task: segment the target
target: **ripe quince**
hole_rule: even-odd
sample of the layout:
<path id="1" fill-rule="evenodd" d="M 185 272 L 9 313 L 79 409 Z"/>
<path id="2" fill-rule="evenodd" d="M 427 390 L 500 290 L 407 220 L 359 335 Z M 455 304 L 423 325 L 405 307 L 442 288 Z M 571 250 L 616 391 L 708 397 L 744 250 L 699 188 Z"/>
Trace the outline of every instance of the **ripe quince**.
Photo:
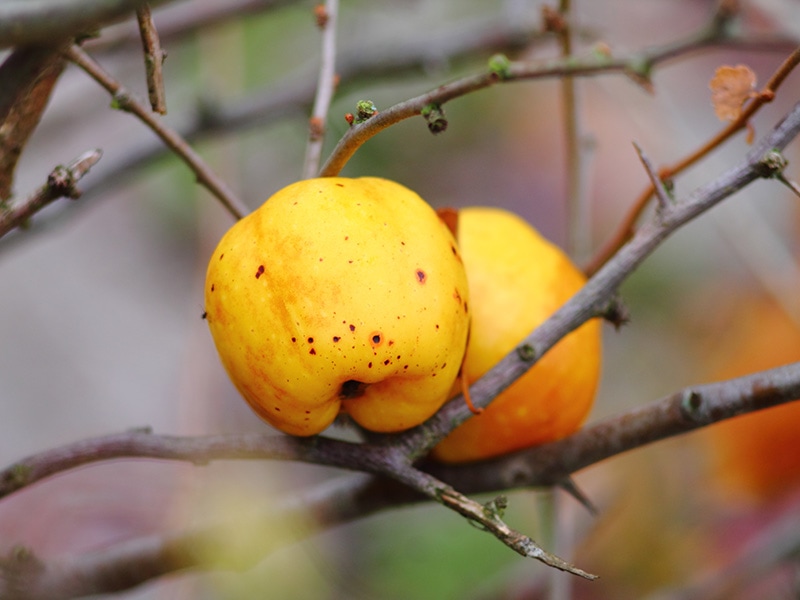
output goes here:
<path id="1" fill-rule="evenodd" d="M 463 370 L 470 385 L 520 344 L 523 338 L 567 301 L 585 282 L 584 275 L 559 248 L 545 239 L 520 217 L 499 208 L 471 207 L 458 212 L 457 236 L 470 287 L 472 327 Z M 548 351 L 528 372 L 498 396 L 486 409 L 457 428 L 433 450 L 432 457 L 444 462 L 466 462 L 493 457 L 561 438 L 578 429 L 592 407 L 599 378 L 601 361 L 601 324 L 595 318 L 569 334 Z"/>
<path id="2" fill-rule="evenodd" d="M 395 432 L 416 426 L 434 414 L 448 397 L 463 360 L 469 328 L 469 297 L 466 276 L 456 241 L 434 210 L 417 194 L 395 182 L 377 178 L 336 178 L 302 180 L 277 192 L 258 209 L 234 225 L 224 236 L 210 259 L 205 283 L 205 308 L 210 331 L 222 362 L 233 383 L 259 416 L 285 433 L 301 436 L 317 434 L 329 426 L 341 410 L 348 413 L 359 425 L 376 432 Z"/>

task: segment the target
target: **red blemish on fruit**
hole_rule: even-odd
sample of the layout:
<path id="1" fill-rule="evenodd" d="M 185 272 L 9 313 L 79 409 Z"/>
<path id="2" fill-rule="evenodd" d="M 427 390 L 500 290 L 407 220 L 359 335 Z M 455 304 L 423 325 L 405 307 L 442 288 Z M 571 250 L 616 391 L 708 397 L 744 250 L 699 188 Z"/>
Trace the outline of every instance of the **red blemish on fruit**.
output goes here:
<path id="1" fill-rule="evenodd" d="M 210 290 L 212 292 L 216 291 L 215 290 L 215 286 L 216 285 L 212 284 Z"/>
<path id="2" fill-rule="evenodd" d="M 311 348 L 309 352 L 310 355 L 316 355 L 316 352 L 314 348 Z"/>

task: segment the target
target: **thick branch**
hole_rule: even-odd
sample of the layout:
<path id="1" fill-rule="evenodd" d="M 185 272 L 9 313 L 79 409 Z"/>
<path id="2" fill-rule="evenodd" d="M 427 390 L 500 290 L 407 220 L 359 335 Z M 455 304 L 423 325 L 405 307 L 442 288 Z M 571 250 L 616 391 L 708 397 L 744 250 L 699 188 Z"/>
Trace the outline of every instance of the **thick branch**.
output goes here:
<path id="1" fill-rule="evenodd" d="M 674 202 L 660 211 L 651 222 L 642 226 L 631 240 L 587 282 L 585 286 L 547 320 L 519 344 L 517 349 L 508 354 L 470 388 L 471 400 L 476 407 L 486 407 L 491 400 L 528 370 L 559 340 L 588 320 L 603 315 L 615 307 L 618 287 L 667 237 L 685 224 L 758 178 L 776 176 L 775 165 L 784 164 L 774 158 L 800 131 L 800 102 L 791 111 L 775 129 L 755 146 L 744 161 L 705 186 L 697 189 L 689 197 Z M 473 415 L 463 398 L 457 398 L 446 405 L 426 423 L 405 435 L 410 447 L 417 448 L 422 456 L 456 426 Z"/>
<path id="2" fill-rule="evenodd" d="M 24 552 L 0 561 L 7 582 L 23 583 L 27 599 L 63 598 L 63 589 L 77 595 L 124 590 L 168 573 L 191 568 L 248 568 L 280 545 L 331 526 L 346 523 L 384 509 L 432 498 L 470 519 L 495 520 L 494 506 L 477 505 L 452 489 L 473 493 L 557 483 L 570 473 L 626 451 L 671 436 L 678 435 L 718 421 L 800 397 L 800 363 L 737 379 L 685 389 L 643 408 L 637 408 L 587 428 L 563 440 L 493 461 L 455 467 L 431 463 L 423 465 L 437 478 L 414 483 L 410 479 L 427 476 L 416 469 L 403 469 L 403 484 L 375 476 L 337 479 L 285 504 L 244 516 L 246 530 L 255 532 L 246 546 L 230 547 L 229 521 L 188 531 L 133 540 L 104 551 L 42 563 Z M 142 457 L 181 460 L 202 464 L 211 460 L 275 458 L 319 461 L 313 446 L 319 445 L 324 465 L 363 461 L 376 447 L 343 444 L 322 438 L 307 441 L 282 436 L 244 435 L 183 438 L 134 432 L 80 442 L 23 460 L 0 474 L 3 495 L 47 476 L 94 461 L 123 457 Z M 535 554 L 537 546 L 525 536 L 517 537 L 500 522 L 493 523 L 500 535 L 508 534 L 510 543 Z M 302 516 L 311 517 L 305 529 L 292 531 L 292 535 L 279 525 Z M 376 470 L 386 468 L 388 462 L 369 459 Z"/>
<path id="3" fill-rule="evenodd" d="M 699 428 L 739 415 L 800 399 L 800 362 L 727 381 L 686 388 L 648 405 L 636 408 L 583 429 L 564 439 L 494 460 L 466 466 L 448 466 L 432 463 L 424 465 L 427 470 L 465 492 L 490 491 L 526 486 L 557 485 L 572 473 L 620 454 L 666 438 L 687 433 Z"/>

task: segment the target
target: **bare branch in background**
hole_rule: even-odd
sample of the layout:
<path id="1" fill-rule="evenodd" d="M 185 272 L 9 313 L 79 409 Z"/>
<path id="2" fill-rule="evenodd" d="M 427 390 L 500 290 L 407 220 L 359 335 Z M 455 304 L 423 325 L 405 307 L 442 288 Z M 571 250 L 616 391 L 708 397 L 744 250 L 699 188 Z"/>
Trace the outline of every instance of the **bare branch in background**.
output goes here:
<path id="1" fill-rule="evenodd" d="M 166 53 L 161 47 L 159 36 L 154 23 L 149 5 L 145 4 L 137 10 L 137 18 L 143 47 L 149 100 L 153 111 L 163 115 L 167 112 L 162 63 L 166 57 Z"/>
<path id="2" fill-rule="evenodd" d="M 12 196 L 15 171 L 18 160 L 30 136 L 37 126 L 46 107 L 53 89 L 64 67 L 64 61 L 60 54 L 63 45 L 55 45 L 36 47 L 26 47 L 14 50 L 6 59 L 0 67 L 0 203 L 7 201 Z"/>
<path id="3" fill-rule="evenodd" d="M 118 82 L 107 73 L 87 54 L 77 46 L 73 46 L 65 52 L 67 58 L 80 67 L 111 94 L 115 103 L 119 108 L 135 115 L 157 134 L 166 145 L 190 167 L 197 177 L 199 183 L 206 187 L 228 210 L 237 219 L 247 215 L 249 210 L 222 179 L 218 177 L 197 152 L 176 132 L 161 121 L 141 104 Z"/>
<path id="4" fill-rule="evenodd" d="M 336 31 L 338 16 L 338 0 L 326 0 L 326 2 L 317 6 L 315 13 L 317 24 L 322 32 L 322 45 L 320 67 L 315 99 L 309 122 L 309 135 L 303 169 L 303 178 L 310 178 L 316 175 L 320 162 L 327 124 L 329 108 L 336 88 L 336 52 L 337 48 Z"/>
<path id="5" fill-rule="evenodd" d="M 638 82 L 649 82 L 653 68 L 658 64 L 682 54 L 730 42 L 731 34 L 725 20 L 713 19 L 711 24 L 682 40 L 661 46 L 654 47 L 622 57 L 618 57 L 596 52 L 583 57 L 574 56 L 543 62 L 530 62 L 490 61 L 487 71 L 462 78 L 439 87 L 434 90 L 390 107 L 364 123 L 352 127 L 341 139 L 323 166 L 320 175 L 325 176 L 337 175 L 363 143 L 384 129 L 401 121 L 421 114 L 426 107 L 432 105 L 440 106 L 449 101 L 495 84 L 554 77 L 572 77 L 613 73 L 620 73 L 635 77 Z"/>
<path id="6" fill-rule="evenodd" d="M 673 177 L 699 161 L 734 135 L 747 128 L 751 118 L 766 104 L 772 101 L 779 87 L 800 62 L 800 48 L 795 47 L 794 51 L 784 60 L 765 85 L 744 108 L 738 118 L 733 121 L 700 147 L 672 165 L 658 170 L 659 179 L 663 181 Z M 617 231 L 583 270 L 589 275 L 593 274 L 631 237 L 638 221 L 644 212 L 656 190 L 652 184 L 639 195 Z"/>
<path id="7" fill-rule="evenodd" d="M 47 183 L 21 204 L 0 210 L 0 238 L 14 228 L 25 226 L 33 215 L 46 206 L 56 200 L 63 197 L 74 199 L 80 197 L 80 191 L 77 187 L 77 183 L 100 159 L 102 155 L 101 150 L 92 150 L 85 153 L 66 166 L 58 166 L 50 173 Z"/>
<path id="8" fill-rule="evenodd" d="M 227 0 L 223 2 L 213 2 L 190 0 L 170 3 L 158 10 L 159 36 L 162 41 L 181 41 L 188 37 L 234 21 L 239 21 L 248 16 L 255 15 L 294 4 L 298 4 L 300 0 Z M 115 50 L 121 47 L 137 46 L 141 43 L 139 30 L 130 23 L 122 23 L 105 28 L 101 37 L 87 40 L 83 47 L 97 55 L 105 50 Z"/>
<path id="9" fill-rule="evenodd" d="M 65 38 L 88 33 L 101 26 L 115 22 L 132 15 L 135 10 L 149 0 L 11 0 L 0 3 L 0 48 L 36 44 L 51 44 L 54 39 Z M 171 0 L 150 0 L 150 5 L 159 5 Z"/>

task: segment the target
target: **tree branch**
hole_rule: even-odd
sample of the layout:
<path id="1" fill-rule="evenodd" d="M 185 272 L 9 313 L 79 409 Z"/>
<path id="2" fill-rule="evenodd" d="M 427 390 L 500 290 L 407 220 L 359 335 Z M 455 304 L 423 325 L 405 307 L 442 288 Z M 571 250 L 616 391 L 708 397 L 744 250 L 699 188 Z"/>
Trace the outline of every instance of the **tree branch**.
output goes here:
<path id="1" fill-rule="evenodd" d="M 778 125 L 753 148 L 744 161 L 720 176 L 714 181 L 696 190 L 685 199 L 677 200 L 655 215 L 653 221 L 642 226 L 630 241 L 617 252 L 574 296 L 500 361 L 469 389 L 473 406 L 485 407 L 501 392 L 533 366 L 555 343 L 589 319 L 602 316 L 617 307 L 617 291 L 622 282 L 670 235 L 687 223 L 756 179 L 776 177 L 785 162 L 775 158 L 800 133 L 800 103 L 797 103 Z M 410 445 L 417 448 L 421 456 L 425 454 L 456 426 L 471 417 L 473 413 L 460 396 L 447 404 L 427 422 L 406 434 Z"/>
<path id="2" fill-rule="evenodd" d="M 33 215 L 46 206 L 56 200 L 63 197 L 74 199 L 80 197 L 80 191 L 77 187 L 77 183 L 100 159 L 103 153 L 99 150 L 92 150 L 85 153 L 66 166 L 59 165 L 50 173 L 46 184 L 24 202 L 17 206 L 0 210 L 0 238 L 16 227 L 25 226 Z"/>
<path id="3" fill-rule="evenodd" d="M 336 32 L 338 17 L 338 0 L 326 0 L 325 4 L 318 5 L 316 11 L 317 24 L 322 31 L 322 45 L 320 66 L 315 99 L 309 123 L 309 135 L 303 169 L 303 178 L 313 178 L 319 167 L 330 105 L 336 88 L 336 51 L 337 47 Z"/>
<path id="4" fill-rule="evenodd" d="M 733 121 L 695 150 L 672 165 L 661 168 L 658 172 L 658 179 L 663 181 L 674 177 L 700 160 L 733 136 L 747 127 L 752 117 L 766 104 L 773 100 L 778 89 L 791 72 L 800 62 L 800 48 L 795 48 L 793 52 L 782 62 L 759 93 L 744 108 L 738 118 Z M 590 276 L 600 268 L 633 234 L 636 224 L 647 207 L 652 196 L 657 190 L 652 182 L 637 198 L 616 232 L 584 269 L 585 273 Z"/>
<path id="5" fill-rule="evenodd" d="M 800 397 L 800 363 L 728 381 L 687 388 L 645 407 L 634 409 L 586 428 L 565 439 L 490 461 L 455 467 L 429 462 L 420 465 L 430 473 L 405 468 L 397 482 L 374 476 L 338 478 L 298 498 L 241 517 L 245 530 L 255 532 L 244 544 L 232 546 L 228 533 L 235 524 L 226 522 L 187 531 L 132 540 L 100 552 L 44 562 L 21 550 L 0 561 L 0 582 L 21 584 L 27 593 L 14 598 L 43 600 L 64 597 L 64 589 L 75 595 L 120 591 L 178 570 L 220 568 L 245 569 L 256 563 L 275 548 L 320 530 L 367 516 L 381 510 L 432 498 L 472 520 L 493 522 L 494 534 L 508 535 L 512 543 L 535 554 L 537 546 L 526 538 L 503 528 L 497 512 L 502 510 L 502 499 L 480 506 L 454 490 L 475 493 L 560 483 L 571 473 L 621 453 L 672 436 L 679 435 L 728 418 L 775 405 Z M 185 438 L 156 435 L 139 431 L 78 442 L 25 459 L 0 472 L 0 497 L 60 472 L 93 462 L 123 457 L 141 457 L 188 461 L 196 464 L 229 459 L 283 459 L 322 462 L 312 447 L 318 444 L 325 463 L 346 466 L 350 459 L 363 464 L 365 455 L 371 455 L 377 446 L 349 444 L 321 437 L 314 440 L 257 434 Z M 305 515 L 313 517 L 304 529 L 288 532 L 278 525 Z M 389 462 L 366 459 L 384 470 Z"/>
<path id="6" fill-rule="evenodd" d="M 144 4 L 137 9 L 137 19 L 140 31 L 144 54 L 147 86 L 149 100 L 153 111 L 162 115 L 167 113 L 163 75 L 163 62 L 166 57 L 166 52 L 162 50 L 160 41 L 149 4 Z"/>
<path id="7" fill-rule="evenodd" d="M 336 176 L 361 145 L 382 130 L 405 119 L 421 114 L 426 107 L 432 105 L 441 105 L 451 100 L 496 84 L 553 77 L 570 77 L 614 73 L 624 73 L 639 83 L 649 83 L 652 70 L 657 64 L 683 54 L 722 43 L 730 38 L 729 19 L 713 18 L 709 25 L 683 40 L 662 46 L 650 48 L 623 58 L 614 58 L 599 52 L 580 58 L 574 56 L 541 62 L 505 62 L 501 65 L 490 63 L 487 70 L 441 86 L 434 90 L 383 110 L 374 117 L 359 125 L 353 126 L 341 139 L 320 171 L 320 176 Z"/>
<path id="8" fill-rule="evenodd" d="M 148 2 L 154 6 L 171 0 L 11 0 L 0 3 L 0 48 L 33 44 L 49 44 L 55 38 L 69 38 L 122 19 L 132 14 L 134 10 Z"/>
<path id="9" fill-rule="evenodd" d="M 241 218 L 250 212 L 248 207 L 238 198 L 224 181 L 219 177 L 193 148 L 175 131 L 165 124 L 140 103 L 117 81 L 106 72 L 87 54 L 77 46 L 73 46 L 64 53 L 66 57 L 81 68 L 110 93 L 119 108 L 133 114 L 143 122 L 177 155 L 183 160 L 196 175 L 199 183 L 205 186 L 225 207 L 234 217 Z"/>

